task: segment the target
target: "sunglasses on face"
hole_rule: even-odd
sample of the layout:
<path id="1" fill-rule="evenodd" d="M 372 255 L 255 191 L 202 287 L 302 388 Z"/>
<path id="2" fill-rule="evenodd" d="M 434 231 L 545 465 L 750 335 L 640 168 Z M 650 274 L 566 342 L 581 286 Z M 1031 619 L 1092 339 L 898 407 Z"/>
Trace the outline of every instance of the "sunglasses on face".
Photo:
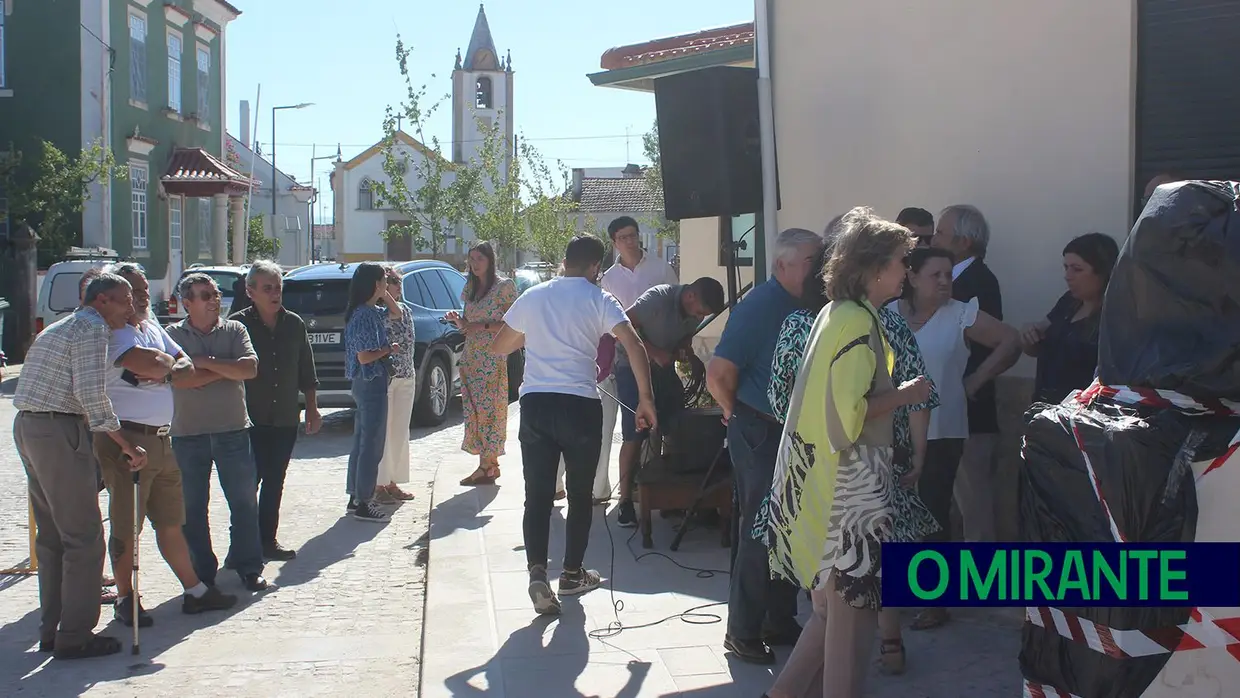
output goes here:
<path id="1" fill-rule="evenodd" d="M 207 302 L 219 299 L 222 296 L 218 290 L 205 290 L 200 292 L 196 295 L 192 292 L 186 295 L 188 300 L 193 300 L 196 298 L 203 302 Z"/>

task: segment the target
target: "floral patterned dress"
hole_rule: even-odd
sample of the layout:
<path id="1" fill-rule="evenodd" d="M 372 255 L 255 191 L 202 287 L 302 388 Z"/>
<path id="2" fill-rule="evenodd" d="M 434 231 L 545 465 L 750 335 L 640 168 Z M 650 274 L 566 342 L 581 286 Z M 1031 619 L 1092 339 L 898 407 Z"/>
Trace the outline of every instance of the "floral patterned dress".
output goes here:
<path id="1" fill-rule="evenodd" d="M 931 382 L 931 395 L 926 403 L 898 408 L 894 414 L 894 471 L 896 486 L 892 495 L 893 518 L 890 542 L 916 542 L 940 529 L 938 524 L 916 492 L 899 486 L 897 481 L 912 470 L 912 439 L 909 416 L 912 411 L 937 408 L 939 404 L 937 390 Z M 787 317 L 779 335 L 773 360 L 771 382 L 767 392 L 775 415 L 786 421 L 789 404 L 816 316 L 805 310 L 798 310 Z M 878 310 L 878 316 L 887 340 L 895 354 L 895 364 L 891 379 L 896 386 L 920 376 L 929 376 L 914 334 L 902 316 L 891 308 L 885 307 Z M 753 536 L 761 540 L 767 540 L 769 517 L 769 500 L 763 504 L 755 521 Z"/>
<path id="2" fill-rule="evenodd" d="M 472 332 L 466 335 L 465 347 L 459 365 L 462 386 L 461 390 L 465 424 L 462 451 L 487 458 L 495 458 L 504 454 L 507 431 L 508 397 L 508 377 L 506 357 L 499 357 L 490 353 L 489 348 L 508 309 L 517 298 L 516 286 L 511 279 L 499 279 L 489 292 L 479 300 L 473 301 L 468 300 L 469 285 L 462 294 L 464 321 L 472 323 L 491 323 L 491 329 Z"/>

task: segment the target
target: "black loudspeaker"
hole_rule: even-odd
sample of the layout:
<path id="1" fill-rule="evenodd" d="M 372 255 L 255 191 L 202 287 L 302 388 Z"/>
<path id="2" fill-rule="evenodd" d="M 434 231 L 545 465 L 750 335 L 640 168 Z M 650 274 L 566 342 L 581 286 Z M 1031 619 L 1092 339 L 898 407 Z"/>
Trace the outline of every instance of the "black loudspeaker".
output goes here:
<path id="1" fill-rule="evenodd" d="M 654 80 L 664 195 L 665 217 L 669 220 L 710 217 L 728 217 L 762 211 L 762 169 L 756 68 L 720 66 L 666 76 Z"/>

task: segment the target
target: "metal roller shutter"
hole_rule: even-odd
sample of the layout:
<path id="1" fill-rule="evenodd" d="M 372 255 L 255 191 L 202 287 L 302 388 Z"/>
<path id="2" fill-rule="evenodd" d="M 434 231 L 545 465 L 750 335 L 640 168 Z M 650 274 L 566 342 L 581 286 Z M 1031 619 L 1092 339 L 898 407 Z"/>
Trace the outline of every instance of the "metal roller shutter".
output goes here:
<path id="1" fill-rule="evenodd" d="M 1169 171 L 1200 179 L 1240 179 L 1240 0 L 1138 0 L 1138 49 L 1136 111 L 1136 144 L 1135 201 L 1139 210 L 1145 184 L 1154 176 Z"/>

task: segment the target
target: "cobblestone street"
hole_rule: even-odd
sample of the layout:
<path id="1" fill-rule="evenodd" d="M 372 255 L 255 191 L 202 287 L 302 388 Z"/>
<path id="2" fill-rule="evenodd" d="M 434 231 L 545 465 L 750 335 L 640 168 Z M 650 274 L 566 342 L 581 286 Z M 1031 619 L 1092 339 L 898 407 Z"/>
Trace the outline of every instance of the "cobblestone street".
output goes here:
<path id="1" fill-rule="evenodd" d="M 342 492 L 352 427 L 351 412 L 330 412 L 320 435 L 299 438 L 285 491 L 279 539 L 300 553 L 295 561 L 268 564 L 265 576 L 279 588 L 258 596 L 244 591 L 236 575 L 221 570 L 219 586 L 242 599 L 232 612 L 187 616 L 180 613 L 180 586 L 159 555 L 149 528 L 144 529 L 141 545 L 143 599 L 156 624 L 141 631 L 141 656 L 129 654 L 131 630 L 112 620 L 111 608 L 104 607 L 99 630 L 124 640 L 124 653 L 101 659 L 59 662 L 34 650 L 38 635 L 38 585 L 35 576 L 0 576 L 0 678 L 5 696 L 187 696 L 196 695 L 337 696 L 358 693 L 374 696 L 417 696 L 426 566 L 425 536 L 430 485 L 441 456 L 458 450 L 461 436 L 459 405 L 440 430 L 415 430 L 412 481 L 406 488 L 418 497 L 395 512 L 389 525 L 377 526 L 343 517 L 347 496 Z M 12 439 L 14 381 L 7 374 L 0 400 L 0 567 L 22 567 L 28 560 L 26 481 Z M 212 528 L 217 556 L 224 557 L 228 530 L 227 507 L 217 483 L 212 496 Z M 107 493 L 101 496 L 101 508 L 106 512 Z"/>

